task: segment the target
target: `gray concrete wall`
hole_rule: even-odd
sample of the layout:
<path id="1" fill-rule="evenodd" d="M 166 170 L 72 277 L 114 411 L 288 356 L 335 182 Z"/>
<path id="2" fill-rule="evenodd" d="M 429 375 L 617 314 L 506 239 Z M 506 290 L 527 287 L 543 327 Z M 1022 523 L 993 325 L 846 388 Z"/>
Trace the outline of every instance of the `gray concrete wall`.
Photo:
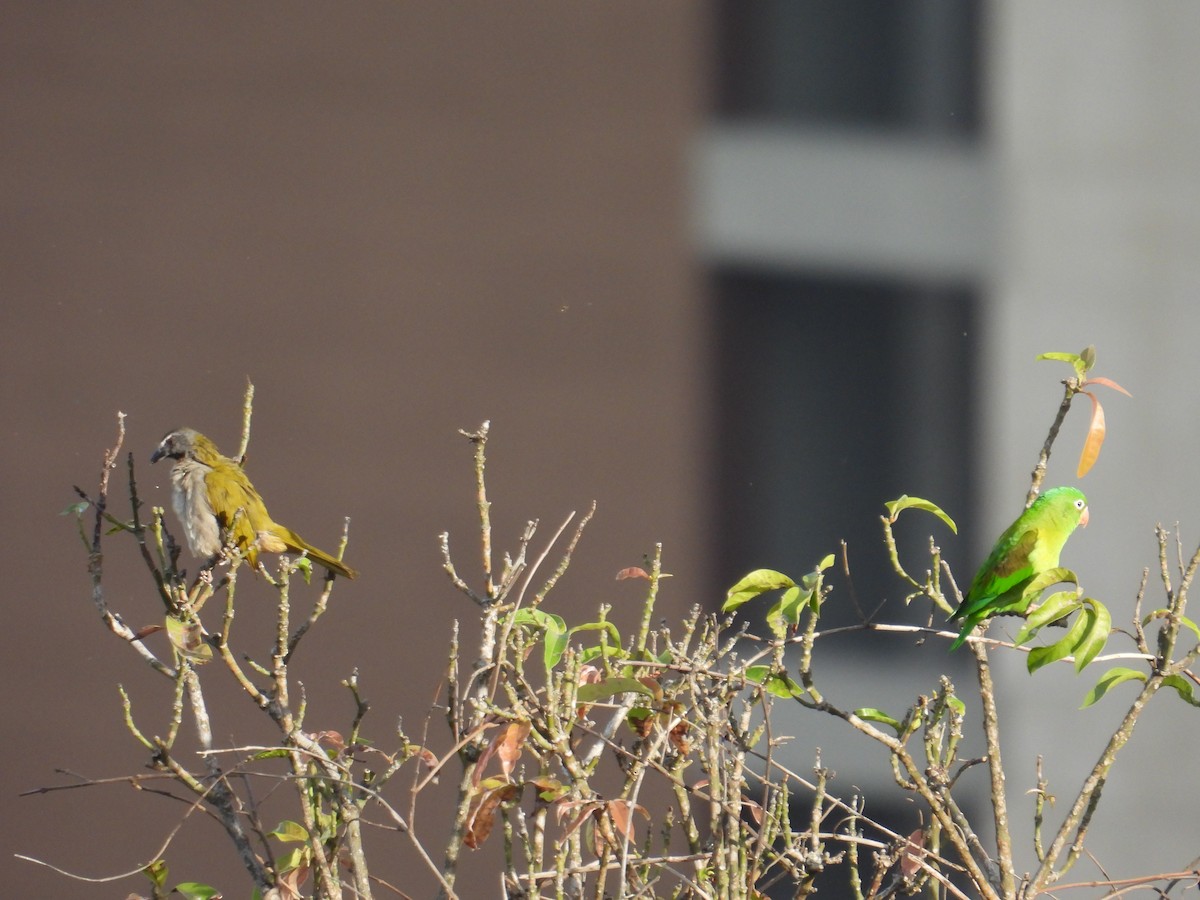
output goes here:
<path id="1" fill-rule="evenodd" d="M 1031 362 L 1037 352 L 1099 347 L 1097 374 L 1111 377 L 1133 393 L 1133 400 L 1100 388 L 1110 432 L 1092 474 L 1076 482 L 1075 465 L 1090 410 L 1086 398 L 1073 409 L 1051 462 L 1049 483 L 1079 483 L 1089 496 L 1092 523 L 1070 543 L 1063 561 L 1077 570 L 1087 591 L 1109 605 L 1119 626 L 1128 624 L 1143 566 L 1157 570 L 1154 524 L 1180 525 L 1186 557 L 1200 541 L 1200 356 L 1200 105 L 1195 100 L 1200 74 L 1200 7 L 1190 3 L 1065 2 L 1050 4 L 1024 0 L 992 3 L 989 17 L 991 149 L 999 178 L 1000 228 L 988 313 L 982 509 L 995 530 L 1007 522 L 1062 391 L 1051 380 L 1060 364 Z M 1191 749 L 1200 733 L 1198 711 L 1171 696 L 1160 697 L 1114 769 L 1092 832 L 1092 850 L 1114 877 L 1184 866 L 1196 855 L 1196 793 Z M 1134 688 L 1116 691 L 1096 709 L 1074 711 L 1102 665 L 1095 664 L 1078 677 L 1063 673 L 1031 680 L 1014 664 L 1005 678 L 1015 697 L 1005 713 L 1010 718 L 1010 789 L 1032 780 L 1034 754 L 1044 751 L 1052 790 L 1063 804 L 1100 753 L 1102 738 L 1127 707 Z M 1145 609 L 1162 606 L 1162 587 L 1152 578 Z M 1083 862 L 1069 880 L 1084 879 L 1096 871 Z M 1129 642 L 1115 634 L 1110 648 L 1129 651 Z"/>

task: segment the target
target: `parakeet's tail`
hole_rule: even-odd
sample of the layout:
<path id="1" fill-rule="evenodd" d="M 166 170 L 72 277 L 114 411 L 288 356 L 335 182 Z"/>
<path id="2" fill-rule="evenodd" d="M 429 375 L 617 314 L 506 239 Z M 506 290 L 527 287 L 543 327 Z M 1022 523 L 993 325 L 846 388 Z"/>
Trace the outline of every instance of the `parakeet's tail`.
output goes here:
<path id="1" fill-rule="evenodd" d="M 956 639 L 951 644 L 948 652 L 951 652 L 959 648 L 966 640 L 969 635 L 975 630 L 981 619 L 971 617 L 966 619 L 960 632 Z"/>

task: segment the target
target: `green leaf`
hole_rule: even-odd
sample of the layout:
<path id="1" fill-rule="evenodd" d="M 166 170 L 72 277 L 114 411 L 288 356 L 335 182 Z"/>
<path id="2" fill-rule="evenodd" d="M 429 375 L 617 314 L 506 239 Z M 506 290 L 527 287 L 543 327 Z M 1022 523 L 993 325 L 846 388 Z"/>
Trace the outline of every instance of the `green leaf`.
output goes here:
<path id="1" fill-rule="evenodd" d="M 312 568 L 312 560 L 307 556 L 300 556 L 295 559 L 292 565 L 293 571 L 299 571 L 302 575 L 306 584 L 311 584 Z"/>
<path id="2" fill-rule="evenodd" d="M 310 849 L 307 847 L 299 847 L 288 851 L 276 858 L 276 871 L 281 874 L 285 874 L 307 864 L 310 854 Z"/>
<path id="3" fill-rule="evenodd" d="M 752 665 L 745 668 L 744 674 L 747 680 L 761 685 L 771 674 L 774 669 L 768 665 Z"/>
<path id="4" fill-rule="evenodd" d="M 1200 701 L 1197 701 L 1194 696 L 1192 683 L 1179 674 L 1166 675 L 1163 679 L 1163 684 L 1174 689 L 1179 695 L 1184 700 L 1191 705 L 1196 706 L 1200 706 Z"/>
<path id="5" fill-rule="evenodd" d="M 545 631 L 543 659 L 545 669 L 549 673 L 558 663 L 564 654 L 569 643 L 569 637 L 565 629 L 565 623 L 560 617 L 554 616 Z"/>
<path id="6" fill-rule="evenodd" d="M 186 900 L 218 900 L 223 896 L 218 890 L 208 885 L 192 882 L 183 882 L 176 885 L 173 890 L 177 893 L 181 894 Z"/>
<path id="7" fill-rule="evenodd" d="M 1090 618 L 1088 626 L 1082 638 L 1073 651 L 1075 658 L 1075 668 L 1077 673 L 1087 666 L 1105 646 L 1112 630 L 1111 614 L 1104 605 L 1090 598 L 1084 598 L 1085 612 Z"/>
<path id="8" fill-rule="evenodd" d="M 514 627 L 526 626 L 530 625 L 541 628 L 546 627 L 546 621 L 551 615 L 540 609 L 528 607 L 522 607 L 513 612 L 511 623 Z"/>
<path id="9" fill-rule="evenodd" d="M 308 832 L 303 825 L 291 820 L 282 820 L 277 827 L 266 835 L 272 837 L 284 842 L 306 842 L 309 838 Z"/>
<path id="10" fill-rule="evenodd" d="M 937 505 L 921 498 L 903 495 L 896 500 L 885 503 L 891 522 L 895 522 L 900 512 L 905 509 L 912 508 L 923 510 L 932 513 L 943 521 L 951 529 L 953 533 L 957 534 L 957 527 L 954 521 Z"/>
<path id="11" fill-rule="evenodd" d="M 613 677 L 594 683 L 578 686 L 576 697 L 580 703 L 593 703 L 620 694 L 632 692 L 648 696 L 654 696 L 654 691 L 636 679 L 627 677 Z"/>
<path id="12" fill-rule="evenodd" d="M 184 622 L 173 616 L 167 616 L 165 620 L 165 629 L 171 643 L 180 654 L 196 664 L 208 663 L 213 657 L 213 648 L 204 638 L 202 626 L 199 620 Z"/>
<path id="13" fill-rule="evenodd" d="M 1061 567 L 1057 567 L 1045 570 L 1033 577 L 1029 583 L 1022 592 L 1020 605 L 1023 607 L 1036 598 L 1047 588 L 1055 584 L 1064 583 L 1078 584 L 1078 579 L 1074 571 Z"/>
<path id="14" fill-rule="evenodd" d="M 603 647 L 598 645 L 581 649 L 578 655 L 578 658 L 581 664 L 586 664 L 600 657 L 609 658 L 623 656 L 625 652 L 623 648 L 619 646 L 610 646 Z"/>
<path id="15" fill-rule="evenodd" d="M 802 583 L 805 588 L 812 589 L 819 583 L 823 572 L 829 569 L 834 564 L 835 560 L 834 554 L 827 554 L 814 568 L 812 572 L 802 577 Z"/>
<path id="16" fill-rule="evenodd" d="M 533 784 L 538 790 L 538 798 L 544 802 L 549 803 L 561 798 L 570 792 L 570 786 L 548 776 L 531 778 L 528 783 Z"/>
<path id="17" fill-rule="evenodd" d="M 562 638 L 561 647 L 563 652 L 571 637 L 579 633 L 589 631 L 604 631 L 608 637 L 607 647 L 599 643 L 593 647 L 584 649 L 581 655 L 581 662 L 585 663 L 602 654 L 606 657 L 622 654 L 621 639 L 619 631 L 613 623 L 605 621 L 586 623 L 571 628 Z M 558 623 L 564 627 L 563 620 L 555 616 Z"/>
<path id="18" fill-rule="evenodd" d="M 1170 611 L 1165 608 L 1160 608 L 1146 615 L 1142 622 L 1143 626 L 1147 625 L 1154 619 L 1160 617 L 1166 617 Z M 1179 620 L 1181 624 L 1189 629 L 1194 633 L 1198 640 L 1200 640 L 1200 629 L 1194 621 L 1187 617 L 1180 616 Z"/>
<path id="19" fill-rule="evenodd" d="M 784 592 L 779 602 L 768 612 L 766 619 L 769 626 L 776 637 L 781 639 L 786 637 L 788 628 L 798 626 L 801 613 L 812 591 L 802 591 L 799 585 L 793 585 Z"/>
<path id="20" fill-rule="evenodd" d="M 1102 676 L 1088 693 L 1079 709 L 1086 708 L 1094 704 L 1099 700 L 1110 690 L 1117 685 L 1130 680 L 1139 680 L 1144 682 L 1148 679 L 1144 673 L 1124 667 L 1116 667 L 1109 670 Z"/>
<path id="21" fill-rule="evenodd" d="M 285 748 L 275 748 L 257 753 L 249 759 L 257 761 L 275 758 L 285 758 L 290 756 L 290 752 Z"/>
<path id="22" fill-rule="evenodd" d="M 505 775 L 494 775 L 483 779 L 479 783 L 477 792 L 486 792 L 513 787 L 519 788 L 519 786 L 510 781 Z"/>
<path id="23" fill-rule="evenodd" d="M 606 622 L 594 622 L 581 624 L 570 629 L 567 633 L 569 637 L 581 632 L 590 631 L 605 631 L 609 636 L 609 645 L 619 647 L 621 644 L 621 639 L 619 631 L 612 622 L 604 621 Z M 563 622 L 560 618 L 558 622 Z"/>
<path id="24" fill-rule="evenodd" d="M 1037 360 L 1046 360 L 1067 362 L 1072 365 L 1078 378 L 1083 379 L 1088 371 L 1089 366 L 1081 355 L 1077 354 L 1058 352 L 1049 352 L 1041 354 L 1036 357 Z"/>
<path id="25" fill-rule="evenodd" d="M 89 508 L 90 504 L 88 501 L 79 501 L 68 506 L 61 511 L 58 515 L 65 516 L 72 515 L 79 517 Z"/>
<path id="26" fill-rule="evenodd" d="M 770 666 L 762 665 L 748 666 L 745 672 L 746 680 L 762 685 L 765 690 L 772 695 L 786 699 L 794 699 L 804 696 L 805 692 L 804 688 L 784 673 L 774 672 Z"/>
<path id="27" fill-rule="evenodd" d="M 629 728 L 636 733 L 641 734 L 646 734 L 644 723 L 654 715 L 652 711 L 645 707 L 635 707 L 630 709 L 626 716 L 626 723 Z"/>
<path id="28" fill-rule="evenodd" d="M 1014 643 L 1021 644 L 1037 633 L 1041 628 L 1070 614 L 1080 607 L 1082 603 L 1076 592 L 1064 591 L 1052 595 L 1027 617 L 1023 626 L 1014 639 Z"/>
<path id="29" fill-rule="evenodd" d="M 534 627 L 544 631 L 544 644 L 543 661 L 548 673 L 561 660 L 569 641 L 565 621 L 560 617 L 536 608 L 520 608 L 513 614 L 512 623 L 514 627 Z"/>
<path id="30" fill-rule="evenodd" d="M 150 863 L 141 870 L 144 875 L 158 888 L 164 887 L 168 874 L 168 866 L 165 860 L 161 859 L 157 859 Z"/>
<path id="31" fill-rule="evenodd" d="M 805 691 L 803 687 L 788 676 L 783 674 L 774 674 L 762 685 L 768 693 L 783 699 L 797 699 L 805 695 Z"/>
<path id="32" fill-rule="evenodd" d="M 722 612 L 729 612 L 735 610 L 748 601 L 768 591 L 795 586 L 795 582 L 789 577 L 778 571 L 767 569 L 759 569 L 748 574 L 727 591 L 727 598 L 722 607 Z"/>
<path id="33" fill-rule="evenodd" d="M 1090 371 L 1095 366 L 1096 358 L 1096 350 L 1094 345 L 1089 345 L 1080 352 L 1079 357 L 1084 367 L 1084 372 Z"/>
<path id="34" fill-rule="evenodd" d="M 1080 642 L 1090 626 L 1089 617 L 1095 618 L 1088 610 L 1084 610 L 1061 640 L 1051 645 L 1033 648 L 1027 658 L 1027 667 L 1030 674 L 1051 663 L 1070 655 Z"/>
<path id="35" fill-rule="evenodd" d="M 903 727 L 900 722 L 880 709 L 867 707 L 855 709 L 854 714 L 864 720 L 875 722 L 887 725 L 893 728 L 899 736 Z"/>
<path id="36" fill-rule="evenodd" d="M 823 572 L 830 568 L 834 564 L 835 558 L 833 554 L 827 554 L 815 568 L 812 572 L 802 577 L 802 584 L 806 591 L 805 599 L 811 613 L 815 615 L 819 614 L 823 596 L 821 589 Z"/>

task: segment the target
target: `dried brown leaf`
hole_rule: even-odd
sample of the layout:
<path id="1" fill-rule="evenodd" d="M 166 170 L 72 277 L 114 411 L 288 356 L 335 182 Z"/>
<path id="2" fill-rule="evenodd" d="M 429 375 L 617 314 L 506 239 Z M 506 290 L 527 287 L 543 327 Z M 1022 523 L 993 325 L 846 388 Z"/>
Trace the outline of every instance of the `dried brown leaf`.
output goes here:
<path id="1" fill-rule="evenodd" d="M 1081 454 L 1077 470 L 1077 477 L 1083 477 L 1093 466 L 1097 460 L 1106 435 L 1106 425 L 1103 409 L 1096 396 L 1087 391 L 1082 391 L 1092 400 L 1093 412 L 1092 417 Z"/>
<path id="2" fill-rule="evenodd" d="M 514 799 L 519 795 L 520 789 L 517 785 L 507 784 L 480 793 L 473 801 L 469 810 L 465 828 L 464 843 L 472 849 L 478 849 L 494 829 L 497 809 L 502 802 Z"/>
<path id="3" fill-rule="evenodd" d="M 1097 384 L 1111 388 L 1130 397 L 1133 397 L 1128 391 L 1110 379 L 1103 377 L 1093 377 L 1087 379 L 1087 385 Z"/>
<path id="4" fill-rule="evenodd" d="M 649 580 L 651 576 L 641 567 L 634 566 L 622 569 L 617 573 L 616 580 L 624 580 L 637 578 Z"/>
<path id="5" fill-rule="evenodd" d="M 902 876 L 907 880 L 911 880 L 919 872 L 925 844 L 925 832 L 921 829 L 917 829 L 908 836 L 903 854 L 900 861 L 900 868 Z"/>
<path id="6" fill-rule="evenodd" d="M 523 746 L 531 731 L 531 725 L 527 722 L 516 722 L 508 725 L 497 737 L 496 746 L 502 772 L 506 778 L 510 778 L 516 763 L 520 758 Z"/>

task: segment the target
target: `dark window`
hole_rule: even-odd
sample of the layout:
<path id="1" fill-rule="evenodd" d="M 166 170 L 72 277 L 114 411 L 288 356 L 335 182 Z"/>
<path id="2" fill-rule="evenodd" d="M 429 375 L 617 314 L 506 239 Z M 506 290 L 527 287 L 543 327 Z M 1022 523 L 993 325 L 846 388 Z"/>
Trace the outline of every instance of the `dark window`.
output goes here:
<path id="1" fill-rule="evenodd" d="M 741 270 L 718 270 L 714 275 L 717 299 L 720 506 L 717 518 L 721 585 L 728 585 L 750 569 L 767 566 L 800 576 L 847 539 L 855 597 L 868 614 L 887 598 L 886 621 L 923 619 L 929 604 L 903 607 L 905 587 L 887 563 L 879 518 L 885 501 L 907 494 L 933 500 L 959 521 L 965 520 L 971 494 L 971 387 L 975 352 L 975 304 L 970 289 Z M 963 559 L 964 541 L 928 514 L 909 512 L 897 530 L 901 551 L 917 576 L 925 569 L 929 535 L 935 535 L 959 577 L 969 579 L 971 560 Z M 851 624 L 858 616 L 841 575 L 834 577 L 835 595 L 822 616 L 823 627 Z"/>
<path id="2" fill-rule="evenodd" d="M 724 118 L 755 118 L 972 137 L 979 129 L 981 0 L 740 0 L 718 0 L 716 18 L 718 115 Z"/>

